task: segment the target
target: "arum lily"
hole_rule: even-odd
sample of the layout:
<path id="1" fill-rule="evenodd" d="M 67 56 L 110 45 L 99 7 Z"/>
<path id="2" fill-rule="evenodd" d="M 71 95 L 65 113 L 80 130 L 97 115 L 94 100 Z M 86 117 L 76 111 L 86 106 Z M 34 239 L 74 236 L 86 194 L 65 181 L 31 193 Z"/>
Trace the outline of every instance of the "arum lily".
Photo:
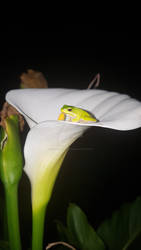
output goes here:
<path id="1" fill-rule="evenodd" d="M 89 90 L 91 89 L 84 90 L 62 89 L 26 89 L 22 90 L 12 90 L 6 94 L 6 100 L 12 105 L 24 116 L 30 127 L 30 130 L 27 136 L 24 149 L 25 163 L 24 169 L 30 180 L 32 189 L 33 228 L 32 250 L 42 250 L 43 229 L 45 210 L 51 195 L 55 180 L 61 165 L 70 145 L 87 129 L 91 126 L 97 126 L 120 130 L 129 130 L 137 128 L 141 126 L 141 104 L 138 100 L 133 99 L 126 95 L 100 90 Z M 90 112 L 97 118 L 98 122 L 92 123 L 81 123 L 65 121 L 58 121 L 57 119 L 59 116 L 61 107 L 65 104 L 81 108 Z"/>

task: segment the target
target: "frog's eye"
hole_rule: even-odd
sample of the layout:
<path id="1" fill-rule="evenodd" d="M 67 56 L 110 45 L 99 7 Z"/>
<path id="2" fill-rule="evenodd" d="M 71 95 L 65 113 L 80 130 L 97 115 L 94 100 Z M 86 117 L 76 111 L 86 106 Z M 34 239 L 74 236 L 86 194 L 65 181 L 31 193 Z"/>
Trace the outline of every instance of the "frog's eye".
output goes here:
<path id="1" fill-rule="evenodd" d="M 72 109 L 70 108 L 68 108 L 68 111 L 72 111 Z"/>

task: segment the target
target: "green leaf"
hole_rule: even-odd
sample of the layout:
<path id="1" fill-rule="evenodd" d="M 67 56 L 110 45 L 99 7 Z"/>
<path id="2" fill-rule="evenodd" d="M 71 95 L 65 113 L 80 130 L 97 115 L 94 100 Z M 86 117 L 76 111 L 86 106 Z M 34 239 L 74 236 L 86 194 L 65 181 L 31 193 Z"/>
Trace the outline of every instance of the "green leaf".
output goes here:
<path id="1" fill-rule="evenodd" d="M 136 239 L 141 232 L 141 197 L 138 197 L 133 203 L 129 203 L 122 206 L 119 211 L 114 212 L 112 216 L 109 220 L 105 220 L 100 226 L 97 231 L 98 235 L 101 237 L 108 247 L 109 250 L 119 250 L 119 249 L 123 250 L 127 250 L 132 243 L 135 242 Z M 141 250 L 141 246 L 140 244 L 140 248 Z"/>
<path id="2" fill-rule="evenodd" d="M 69 231 L 70 243 L 75 245 L 78 249 L 87 250 L 104 250 L 105 248 L 104 244 L 100 238 L 92 227 L 88 222 L 87 218 L 83 211 L 77 206 L 74 204 L 70 204 L 67 214 L 67 226 Z"/>
<path id="3" fill-rule="evenodd" d="M 138 235 L 133 241 L 132 239 L 132 243 L 131 241 L 128 247 L 127 245 L 127 250 L 141 250 L 141 233 L 139 234 Z"/>
<path id="4" fill-rule="evenodd" d="M 57 220 L 56 222 L 57 226 L 57 230 L 59 234 L 59 238 L 62 240 L 60 241 L 67 242 L 69 238 L 69 232 L 67 228 L 67 227 L 64 226 L 61 222 Z"/>

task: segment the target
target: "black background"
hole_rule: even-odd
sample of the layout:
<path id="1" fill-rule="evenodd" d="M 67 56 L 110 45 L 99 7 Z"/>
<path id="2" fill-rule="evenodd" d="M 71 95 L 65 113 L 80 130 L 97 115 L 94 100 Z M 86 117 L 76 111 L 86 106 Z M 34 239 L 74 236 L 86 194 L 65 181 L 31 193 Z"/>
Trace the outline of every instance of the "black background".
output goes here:
<path id="1" fill-rule="evenodd" d="M 80 25 L 72 28 L 67 26 L 63 28 L 55 30 L 44 30 L 44 32 L 26 32 L 26 29 L 19 32 L 12 30 L 1 34 L 0 77 L 0 98 L 1 106 L 4 101 L 5 93 L 10 89 L 18 88 L 20 81 L 20 75 L 28 69 L 40 70 L 48 80 L 50 88 L 78 88 L 82 89 L 86 88 L 96 73 L 100 73 L 101 77 L 100 89 L 125 93 L 141 101 L 141 84 L 140 41 L 136 34 L 132 34 L 127 32 L 109 32 L 99 31 Z M 65 220 L 66 208 L 70 202 L 75 202 L 84 210 L 93 226 L 97 227 L 102 220 L 111 214 L 113 210 L 117 209 L 125 202 L 134 200 L 139 195 L 141 195 L 140 152 L 141 132 L 141 128 L 130 131 L 119 131 L 101 128 L 91 128 L 80 139 L 73 144 L 65 159 L 56 182 L 51 200 L 48 206 L 47 211 L 45 239 L 46 243 L 57 239 L 54 220 L 57 219 Z M 21 227 L 24 242 L 30 240 L 31 218 L 30 195 L 30 186 L 27 178 L 24 174 L 20 184 L 19 197 L 20 195 L 20 204 Z M 28 129 L 25 129 L 24 135 L 22 135 L 23 141 Z"/>

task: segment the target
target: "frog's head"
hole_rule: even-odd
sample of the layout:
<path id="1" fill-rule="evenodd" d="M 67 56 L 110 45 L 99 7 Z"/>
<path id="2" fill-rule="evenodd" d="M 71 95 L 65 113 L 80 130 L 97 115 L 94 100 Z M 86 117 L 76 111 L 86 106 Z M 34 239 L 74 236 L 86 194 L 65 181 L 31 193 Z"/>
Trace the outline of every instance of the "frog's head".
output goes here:
<path id="1" fill-rule="evenodd" d="M 74 107 L 72 106 L 67 105 L 63 105 L 62 109 L 61 107 L 61 112 L 69 115 L 73 115 L 73 111 Z"/>

